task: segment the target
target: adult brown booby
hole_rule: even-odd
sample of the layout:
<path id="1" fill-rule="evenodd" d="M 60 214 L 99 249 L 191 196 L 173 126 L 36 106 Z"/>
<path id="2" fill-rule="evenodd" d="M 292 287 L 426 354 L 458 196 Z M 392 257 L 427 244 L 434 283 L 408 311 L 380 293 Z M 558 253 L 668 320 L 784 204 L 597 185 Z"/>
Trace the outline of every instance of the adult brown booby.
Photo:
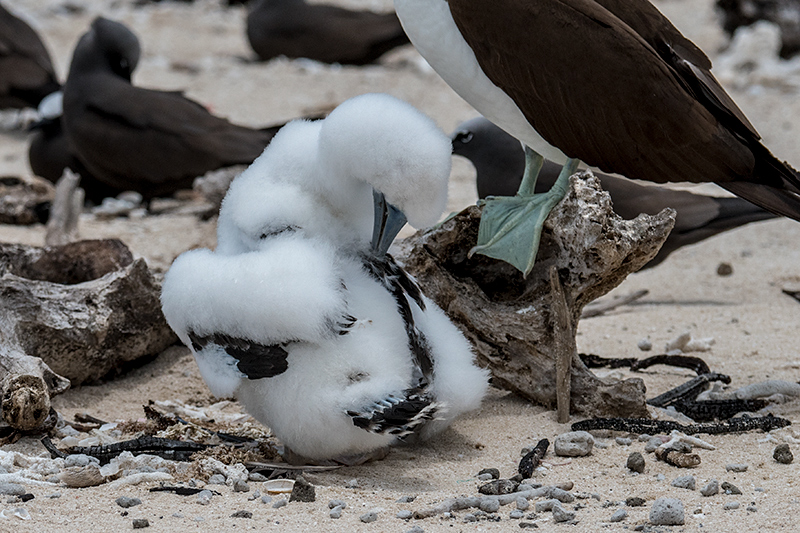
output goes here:
<path id="1" fill-rule="evenodd" d="M 8 11 L 4 6 L 0 3 L 0 109 L 15 108 L 37 107 L 42 98 L 59 89 L 60 85 L 57 80 L 50 57 L 45 46 L 35 31 L 25 22 Z"/>
<path id="2" fill-rule="evenodd" d="M 291 58 L 306 58 L 328 63 L 363 65 L 371 63 L 390 50 L 409 42 L 395 13 L 377 13 L 370 11 L 355 11 L 332 5 L 308 3 L 304 0 L 255 0 L 247 18 L 247 36 L 251 46 L 261 60 L 268 60 L 281 55 Z"/>
<path id="3" fill-rule="evenodd" d="M 800 179 L 789 165 L 776 159 L 760 142 L 759 134 L 711 74 L 711 63 L 704 53 L 683 35 L 647 0 L 395 0 L 395 9 L 412 43 L 450 86 L 481 113 L 525 144 L 527 150 L 526 175 L 515 198 L 499 198 L 485 205 L 478 245 L 472 250 L 508 261 L 525 273 L 532 269 L 542 222 L 567 189 L 567 180 L 578 160 L 602 170 L 659 183 L 671 181 L 711 181 L 772 212 L 800 220 Z M 559 163 L 570 160 L 551 193 L 533 195 L 540 154 Z"/>
<path id="4" fill-rule="evenodd" d="M 133 86 L 130 77 L 140 58 L 140 46 L 137 38 L 124 24 L 98 16 L 76 46 L 64 90 L 62 124 L 70 147 L 80 161 L 96 179 L 115 191 L 135 190 L 146 199 L 169 195 L 179 189 L 190 188 L 194 179 L 210 170 L 237 164 L 249 164 L 260 154 L 273 136 L 275 131 L 262 131 L 233 124 L 208 112 L 203 106 L 177 92 L 151 90 Z"/>
<path id="5" fill-rule="evenodd" d="M 641 270 L 653 267 L 664 261 L 671 253 L 684 246 L 691 245 L 729 230 L 754 222 L 771 219 L 777 216 L 741 198 L 708 196 L 678 189 L 672 189 L 655 185 L 647 186 L 628 179 L 595 172 L 604 190 L 611 196 L 614 211 L 624 219 L 633 219 L 643 212 L 654 216 L 668 206 L 676 210 L 675 225 L 657 254 Z M 519 141 L 483 117 L 477 117 L 459 125 L 451 136 L 453 143 L 453 154 L 467 158 L 475 166 L 477 192 L 480 199 L 490 196 L 513 196 L 521 183 L 525 165 L 524 151 Z M 556 181 L 561 169 L 558 164 L 545 160 L 536 183 L 535 193 L 545 193 Z"/>

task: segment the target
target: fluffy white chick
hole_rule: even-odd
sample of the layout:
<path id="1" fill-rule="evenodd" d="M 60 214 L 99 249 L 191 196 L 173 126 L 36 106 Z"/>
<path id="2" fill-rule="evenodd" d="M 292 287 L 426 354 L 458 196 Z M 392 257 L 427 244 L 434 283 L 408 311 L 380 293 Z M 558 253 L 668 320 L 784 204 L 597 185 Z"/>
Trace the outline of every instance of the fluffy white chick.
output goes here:
<path id="1" fill-rule="evenodd" d="M 413 221 L 421 225 L 435 221 L 444 207 L 450 156 L 449 139 L 424 115 L 392 97 L 370 95 L 347 101 L 322 122 L 291 122 L 278 134 L 260 158 L 233 182 L 220 211 L 217 251 L 190 251 L 178 258 L 166 276 L 162 296 L 164 314 L 183 342 L 193 349 L 205 381 L 216 395 L 235 395 L 253 416 L 270 428 L 296 456 L 318 461 L 334 458 L 342 460 L 379 449 L 413 435 L 428 437 L 447 426 L 456 416 L 479 406 L 487 387 L 488 374 L 474 365 L 470 344 L 433 302 L 422 296 L 415 282 L 388 256 L 371 251 L 369 244 L 374 188 L 409 212 Z M 389 120 L 383 128 L 373 116 L 380 110 Z M 428 140 L 418 146 L 401 140 L 414 136 Z M 362 143 L 363 150 L 353 148 L 353 142 Z"/>

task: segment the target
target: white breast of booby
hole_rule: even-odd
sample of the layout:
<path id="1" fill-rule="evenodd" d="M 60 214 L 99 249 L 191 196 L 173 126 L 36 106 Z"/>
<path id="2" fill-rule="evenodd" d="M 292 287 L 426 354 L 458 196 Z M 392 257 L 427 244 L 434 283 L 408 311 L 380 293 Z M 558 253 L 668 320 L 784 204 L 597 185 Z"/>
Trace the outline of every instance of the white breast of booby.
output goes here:
<path id="1" fill-rule="evenodd" d="M 545 141 L 530 124 L 514 101 L 485 75 L 472 50 L 462 36 L 452 17 L 446 0 L 394 0 L 395 10 L 412 44 L 441 77 L 465 100 L 484 116 L 546 158 L 563 165 L 568 158 L 560 150 Z"/>

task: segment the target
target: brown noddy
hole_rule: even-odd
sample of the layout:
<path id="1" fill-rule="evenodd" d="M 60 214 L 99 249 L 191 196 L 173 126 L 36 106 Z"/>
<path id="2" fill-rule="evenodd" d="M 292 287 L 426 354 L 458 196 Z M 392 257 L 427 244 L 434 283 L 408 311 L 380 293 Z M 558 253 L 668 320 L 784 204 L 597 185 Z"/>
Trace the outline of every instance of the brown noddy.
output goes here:
<path id="1" fill-rule="evenodd" d="M 17 109 L 29 107 L 36 108 L 44 97 L 60 88 L 48 51 L 37 33 L 25 22 L 8 11 L 4 6 L 0 3 L 0 109 L 12 108 Z"/>
<path id="2" fill-rule="evenodd" d="M 178 189 L 190 188 L 194 179 L 210 170 L 237 164 L 250 164 L 262 151 L 275 133 L 235 125 L 210 113 L 201 105 L 185 97 L 181 93 L 146 89 L 133 86 L 130 77 L 140 57 L 139 40 L 124 24 L 100 17 L 94 20 L 89 31 L 81 37 L 75 49 L 68 77 L 64 87 L 62 124 L 70 147 L 92 176 L 115 192 L 131 190 L 141 193 L 145 199 L 173 194 Z"/>
<path id="3" fill-rule="evenodd" d="M 549 211 L 566 193 L 569 174 L 582 162 L 607 172 L 659 183 L 674 181 L 713 182 L 769 211 L 800 220 L 800 179 L 790 165 L 775 158 L 761 142 L 758 133 L 709 71 L 712 64 L 702 51 L 684 36 L 647 0 L 395 0 L 395 8 L 412 42 L 443 79 L 480 112 L 526 145 L 526 174 L 517 198 L 497 198 L 485 206 L 478 246 L 472 250 L 509 261 L 526 274 L 532 268 L 542 224 Z M 537 166 L 541 164 L 541 155 L 568 164 L 551 192 L 534 196 Z"/>
<path id="4" fill-rule="evenodd" d="M 659 264 L 670 254 L 681 247 L 696 243 L 725 231 L 753 222 L 775 218 L 777 216 L 745 200 L 734 197 L 714 197 L 654 185 L 650 186 L 642 185 L 627 179 L 600 173 L 595 173 L 603 188 L 610 194 L 615 212 L 625 219 L 633 219 L 641 213 L 653 215 L 668 207 L 675 209 L 676 219 L 674 228 L 655 257 L 641 269 L 650 268 Z M 453 153 L 469 160 L 476 169 L 476 185 L 479 198 L 483 199 L 489 196 L 513 196 L 521 183 L 525 165 L 524 149 L 519 141 L 485 118 L 479 117 L 460 124 L 451 136 L 453 143 Z M 561 170 L 561 166 L 546 159 L 537 179 L 535 193 L 545 192 L 553 186 Z"/>
<path id="5" fill-rule="evenodd" d="M 247 18 L 247 36 L 251 46 L 261 60 L 268 60 L 281 55 L 291 58 L 306 58 L 328 63 L 363 65 L 372 63 L 389 50 L 409 42 L 395 13 L 377 13 L 369 11 L 355 11 L 327 4 L 309 4 L 304 0 L 254 0 Z"/>

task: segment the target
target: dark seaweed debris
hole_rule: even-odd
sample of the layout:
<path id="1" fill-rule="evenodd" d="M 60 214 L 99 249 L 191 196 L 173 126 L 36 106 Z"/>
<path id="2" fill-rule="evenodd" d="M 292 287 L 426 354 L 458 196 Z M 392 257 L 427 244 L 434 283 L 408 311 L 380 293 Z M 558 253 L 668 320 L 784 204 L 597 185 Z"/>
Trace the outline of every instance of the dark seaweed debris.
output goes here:
<path id="1" fill-rule="evenodd" d="M 766 432 L 779 428 L 785 427 L 791 424 L 789 420 L 771 415 L 760 417 L 752 417 L 746 416 L 733 418 L 724 421 L 701 424 L 682 424 L 672 421 L 644 419 L 610 418 L 598 418 L 585 420 L 574 423 L 571 427 L 572 431 L 610 430 L 639 434 L 651 434 L 668 433 L 674 430 L 680 431 L 688 435 L 697 434 L 720 434 L 737 433 L 755 430 L 760 430 Z"/>
<path id="2" fill-rule="evenodd" d="M 42 443 L 50 453 L 52 458 L 64 457 L 74 454 L 84 454 L 98 459 L 101 464 L 106 464 L 123 452 L 128 451 L 135 455 L 144 454 L 155 455 L 172 461 L 189 461 L 191 455 L 210 446 L 193 442 L 159 438 L 150 436 L 142 436 L 138 438 L 107 445 L 86 447 L 72 447 L 65 450 L 60 450 L 47 438 L 42 439 Z"/>
<path id="3" fill-rule="evenodd" d="M 539 465 L 544 456 L 545 455 L 550 443 L 548 439 L 542 439 L 537 444 L 532 451 L 525 455 L 521 460 L 518 467 L 519 474 L 524 478 L 530 478 L 535 470 Z"/>

